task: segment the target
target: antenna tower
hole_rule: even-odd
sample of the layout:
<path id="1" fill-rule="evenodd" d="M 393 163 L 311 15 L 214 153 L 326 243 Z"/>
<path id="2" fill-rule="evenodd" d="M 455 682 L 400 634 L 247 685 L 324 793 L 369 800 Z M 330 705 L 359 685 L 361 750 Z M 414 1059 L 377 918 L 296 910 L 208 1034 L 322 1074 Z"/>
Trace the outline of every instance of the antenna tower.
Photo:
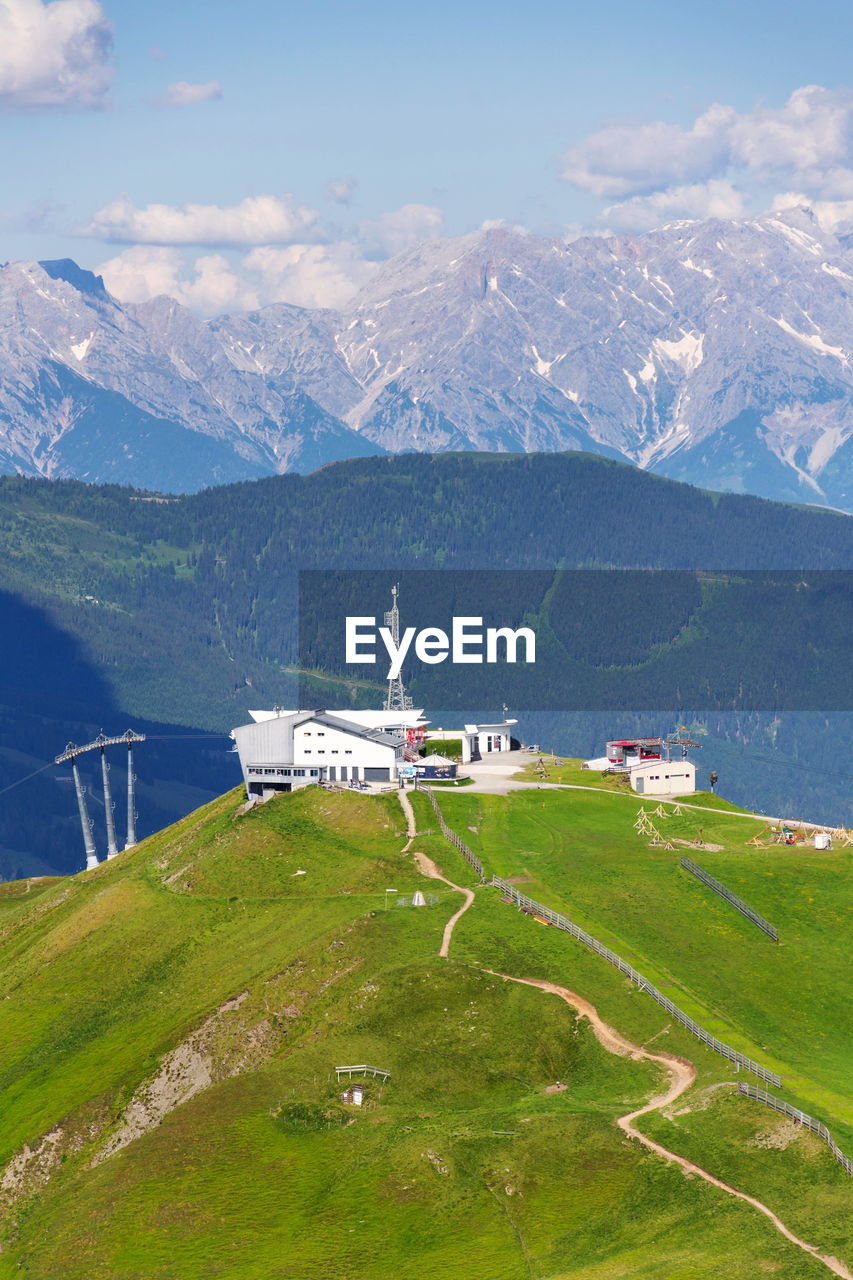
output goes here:
<path id="1" fill-rule="evenodd" d="M 405 694 L 402 674 L 390 680 L 389 678 L 384 711 L 406 711 L 412 708 L 412 699 Z M 384 614 L 385 626 L 389 629 L 395 646 L 399 647 L 400 628 L 398 602 L 399 590 L 399 584 L 394 584 L 391 589 L 392 597 L 392 609 Z"/>

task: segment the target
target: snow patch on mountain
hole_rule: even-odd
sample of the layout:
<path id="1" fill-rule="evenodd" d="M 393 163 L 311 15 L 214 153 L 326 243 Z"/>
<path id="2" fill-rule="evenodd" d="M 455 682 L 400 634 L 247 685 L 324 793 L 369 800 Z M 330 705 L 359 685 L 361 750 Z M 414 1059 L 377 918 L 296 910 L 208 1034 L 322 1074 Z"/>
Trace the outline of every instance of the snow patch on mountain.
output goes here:
<path id="1" fill-rule="evenodd" d="M 762 218 L 679 222 L 643 235 L 581 238 L 570 243 L 493 226 L 454 240 L 429 240 L 384 263 L 343 313 L 283 305 L 204 321 L 170 298 L 124 307 L 107 293 L 100 278 L 67 260 L 0 267 L 0 320 L 5 338 L 0 364 L 0 469 L 47 475 L 73 475 L 185 489 L 284 470 L 306 470 L 336 458 L 401 450 L 591 450 L 703 485 L 853 509 L 853 370 L 853 249 L 820 227 L 807 209 L 789 209 Z"/>
<path id="2" fill-rule="evenodd" d="M 819 333 L 804 333 L 796 329 L 781 317 L 771 317 L 777 325 L 789 334 L 821 354 L 831 355 L 845 363 L 848 363 L 848 356 L 842 348 L 826 343 Z"/>
<path id="3" fill-rule="evenodd" d="M 80 342 L 70 344 L 70 349 L 73 355 L 78 362 L 82 362 L 86 357 L 90 348 L 95 335 L 93 330 L 88 336 Z"/>
<path id="4" fill-rule="evenodd" d="M 678 364 L 685 374 L 690 374 L 701 364 L 703 357 L 703 348 L 704 334 L 684 333 L 680 339 L 669 341 L 661 338 L 655 339 L 654 346 L 656 351 L 672 362 Z"/>

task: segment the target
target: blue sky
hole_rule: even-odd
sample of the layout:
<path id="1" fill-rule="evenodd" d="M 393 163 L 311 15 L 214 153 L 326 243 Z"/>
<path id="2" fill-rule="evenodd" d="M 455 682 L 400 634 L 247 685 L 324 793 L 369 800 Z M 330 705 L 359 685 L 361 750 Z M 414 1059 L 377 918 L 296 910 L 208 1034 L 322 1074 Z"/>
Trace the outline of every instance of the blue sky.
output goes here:
<path id="1" fill-rule="evenodd" d="M 549 234 L 645 229 L 673 217 L 757 212 L 788 191 L 823 207 L 832 226 L 853 212 L 853 106 L 849 89 L 853 7 L 835 3 L 611 4 L 438 2 L 429 6 L 383 3 L 172 3 L 117 0 L 6 0 L 0 7 L 0 123 L 4 172 L 0 208 L 1 258 L 70 256 L 91 268 L 106 265 L 109 286 L 133 299 L 163 289 L 206 311 L 277 299 L 336 304 L 370 275 L 378 259 L 428 235 L 466 233 L 493 219 Z M 820 86 L 823 94 L 790 98 L 805 86 Z"/>

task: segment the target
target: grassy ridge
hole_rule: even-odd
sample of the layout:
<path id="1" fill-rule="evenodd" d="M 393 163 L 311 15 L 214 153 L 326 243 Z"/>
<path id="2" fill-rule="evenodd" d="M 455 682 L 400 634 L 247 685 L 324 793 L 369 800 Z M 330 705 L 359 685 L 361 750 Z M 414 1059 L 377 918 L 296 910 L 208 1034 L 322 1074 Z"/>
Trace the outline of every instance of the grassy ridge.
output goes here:
<path id="1" fill-rule="evenodd" d="M 268 1280 L 412 1280 L 641 1279 L 704 1280 L 710 1273 L 745 1280 L 766 1271 L 787 1280 L 827 1274 L 749 1210 L 626 1142 L 612 1122 L 660 1084 L 654 1067 L 607 1054 L 562 1001 L 483 973 L 483 966 L 561 981 L 592 998 L 615 1025 L 641 1042 L 661 1033 L 667 1016 L 581 947 L 517 914 L 484 888 L 457 928 L 451 962 L 436 957 L 444 923 L 460 900 L 448 890 L 426 909 L 386 908 L 386 888 L 405 893 L 424 885 L 404 847 L 404 821 L 396 798 L 307 790 L 237 818 L 234 792 L 114 861 L 70 880 L 6 887 L 0 897 L 0 1052 L 3 1237 L 0 1276 L 82 1280 Z M 787 1216 L 818 1245 L 842 1251 L 838 1206 L 849 1186 L 825 1150 L 747 1145 L 779 1119 L 728 1097 L 703 1108 L 701 1090 L 726 1078 L 727 1066 L 675 1027 L 664 1043 L 698 1062 L 697 1107 L 666 1122 L 673 1147 L 707 1149 L 716 1162 L 781 1197 L 789 1184 L 803 1191 Z M 449 819 L 494 861 L 510 861 L 517 831 L 552 832 L 551 862 L 540 852 L 542 890 L 557 894 L 564 796 L 533 791 L 507 802 L 469 795 L 442 795 Z M 368 1081 L 366 1107 L 323 1129 L 288 1116 L 340 1111 L 334 1065 L 371 1061 L 392 1071 L 386 1087 Z M 205 1086 L 164 1113 L 161 1122 L 100 1161 L 106 1145 L 125 1130 L 129 1103 L 195 1080 L 204 1060 Z M 437 833 L 423 797 L 415 797 L 422 834 L 414 847 L 436 858 L 456 883 L 468 883 L 468 867 Z M 594 842 L 603 812 L 576 809 L 571 829 Z M 634 851 L 636 885 L 656 884 L 640 848 Z M 603 876 L 590 914 L 610 901 L 615 881 Z M 627 802 L 599 795 L 598 807 L 632 812 Z M 810 1174 L 785 1173 L 793 1154 Z M 524 815 L 546 797 L 547 814 Z"/>
<path id="2" fill-rule="evenodd" d="M 675 845 L 674 851 L 652 846 L 633 829 L 638 809 L 654 807 L 648 800 L 578 791 L 550 792 L 532 790 L 503 797 L 450 793 L 441 802 L 446 817 L 498 875 L 519 877 L 524 892 L 569 916 L 632 963 L 708 1030 L 780 1072 L 804 1110 L 818 1109 L 828 1124 L 844 1123 L 853 1138 L 853 1110 L 846 1095 L 850 1064 L 846 1017 L 847 961 L 842 943 L 851 902 L 849 856 L 792 850 L 778 844 L 758 849 L 745 843 L 761 829 L 754 820 L 721 810 L 718 815 L 684 809 L 682 815 L 653 819 L 662 835 Z M 688 854 L 779 928 L 780 944 L 774 945 L 732 907 L 678 867 L 681 854 Z M 688 848 L 699 832 L 708 849 Z"/>

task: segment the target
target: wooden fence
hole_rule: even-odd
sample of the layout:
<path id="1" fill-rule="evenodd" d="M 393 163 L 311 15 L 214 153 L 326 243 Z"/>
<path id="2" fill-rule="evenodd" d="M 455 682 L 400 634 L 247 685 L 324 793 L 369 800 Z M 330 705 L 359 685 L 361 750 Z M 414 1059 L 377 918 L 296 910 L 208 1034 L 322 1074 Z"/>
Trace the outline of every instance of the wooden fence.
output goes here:
<path id="1" fill-rule="evenodd" d="M 777 1087 L 781 1087 L 781 1077 L 735 1050 L 705 1030 L 652 984 L 634 967 L 569 919 L 523 894 L 513 885 L 499 877 L 494 877 L 491 882 L 520 906 L 547 920 L 552 924 L 565 931 L 613 965 L 666 1010 L 674 1018 L 704 1044 L 734 1063 Z"/>
<path id="2" fill-rule="evenodd" d="M 708 1047 L 772 1085 L 781 1088 L 781 1077 L 722 1042 L 698 1024 L 652 984 L 634 967 L 565 916 L 529 898 L 508 881 L 496 876 L 487 883 L 498 888 L 521 908 L 529 911 L 568 933 L 625 974 L 692 1034 Z M 462 854 L 478 874 L 483 883 L 487 881 L 482 862 L 446 823 L 433 792 L 424 788 L 436 813 L 442 833 Z"/>
<path id="3" fill-rule="evenodd" d="M 837 1162 L 843 1167 L 847 1174 L 853 1176 L 853 1161 L 838 1147 L 826 1125 L 803 1112 L 797 1108 L 757 1087 L 743 1083 L 738 1083 L 739 1094 L 759 1101 L 776 1111 L 791 1118 L 820 1137 L 828 1146 Z"/>
<path id="4" fill-rule="evenodd" d="M 652 984 L 629 963 L 567 917 L 547 907 L 519 891 L 516 886 L 495 875 L 488 883 L 497 888 L 520 907 L 534 913 L 572 936 L 611 964 L 624 974 L 705 1045 L 734 1063 L 776 1087 L 781 1087 L 781 1077 L 735 1050 L 705 1030 Z M 848 1175 L 853 1176 L 853 1161 L 839 1148 L 826 1125 L 786 1102 L 753 1085 L 738 1082 L 738 1090 L 741 1095 L 761 1102 L 813 1132 L 828 1146 L 834 1157 Z M 485 884 L 486 878 L 482 862 L 446 823 L 432 791 L 423 787 L 437 816 L 441 832 L 462 854 Z M 723 895 L 776 940 L 776 930 L 721 885 Z M 688 858 L 680 861 L 690 871 L 716 890 L 718 883 Z"/>
<path id="5" fill-rule="evenodd" d="M 487 882 L 482 862 L 467 845 L 447 824 L 432 790 L 426 787 L 422 787 L 418 789 L 426 794 L 436 814 L 441 832 L 449 842 L 453 844 L 476 872 L 482 883 Z"/>
<path id="6" fill-rule="evenodd" d="M 683 856 L 680 860 L 681 866 L 726 900 L 774 941 L 778 943 L 778 934 L 776 928 L 718 881 L 689 858 Z"/>

